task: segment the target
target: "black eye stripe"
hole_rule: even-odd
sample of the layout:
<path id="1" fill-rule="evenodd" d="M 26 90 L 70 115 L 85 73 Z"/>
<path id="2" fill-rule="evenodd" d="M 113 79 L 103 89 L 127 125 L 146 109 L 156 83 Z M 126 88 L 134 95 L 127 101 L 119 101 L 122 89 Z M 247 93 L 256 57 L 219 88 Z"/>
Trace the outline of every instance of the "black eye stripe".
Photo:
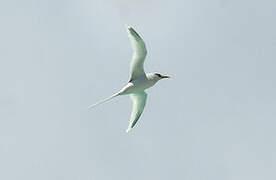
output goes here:
<path id="1" fill-rule="evenodd" d="M 154 74 L 158 76 L 158 77 L 162 77 L 161 74 L 157 73 Z"/>

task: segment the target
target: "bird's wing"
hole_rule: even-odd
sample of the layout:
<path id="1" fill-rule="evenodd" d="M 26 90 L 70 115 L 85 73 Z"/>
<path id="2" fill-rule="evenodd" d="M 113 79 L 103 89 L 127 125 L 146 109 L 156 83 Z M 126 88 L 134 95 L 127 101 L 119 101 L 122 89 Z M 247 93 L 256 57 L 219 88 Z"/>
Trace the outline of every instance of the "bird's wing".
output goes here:
<path id="1" fill-rule="evenodd" d="M 144 109 L 146 103 L 147 95 L 144 91 L 141 91 L 141 92 L 130 94 L 130 97 L 133 103 L 133 106 L 130 120 L 128 128 L 126 132 L 128 132 L 134 127 L 141 115 Z"/>
<path id="2" fill-rule="evenodd" d="M 131 44 L 133 51 L 133 55 L 132 60 L 130 66 L 130 72 L 131 74 L 130 81 L 144 75 L 145 76 L 144 68 L 144 64 L 145 58 L 147 53 L 146 46 L 143 40 L 139 35 L 132 27 L 128 26 L 127 25 L 127 30 L 128 34 Z"/>

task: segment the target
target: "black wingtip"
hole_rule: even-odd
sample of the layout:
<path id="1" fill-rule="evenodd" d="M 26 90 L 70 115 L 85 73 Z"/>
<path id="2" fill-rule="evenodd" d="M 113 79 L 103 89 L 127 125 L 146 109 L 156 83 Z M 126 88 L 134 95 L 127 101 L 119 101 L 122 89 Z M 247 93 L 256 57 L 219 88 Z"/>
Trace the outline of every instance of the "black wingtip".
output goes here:
<path id="1" fill-rule="evenodd" d="M 142 39 L 141 38 L 140 35 L 136 32 L 134 28 L 128 25 L 127 24 L 127 28 L 130 33 L 138 38 Z"/>

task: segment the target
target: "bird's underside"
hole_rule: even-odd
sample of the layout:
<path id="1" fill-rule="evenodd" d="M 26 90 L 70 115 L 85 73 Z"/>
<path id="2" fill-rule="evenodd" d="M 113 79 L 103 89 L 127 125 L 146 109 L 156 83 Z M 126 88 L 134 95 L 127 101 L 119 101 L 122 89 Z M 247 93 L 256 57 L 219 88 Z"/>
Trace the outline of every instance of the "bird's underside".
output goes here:
<path id="1" fill-rule="evenodd" d="M 133 51 L 133 55 L 132 60 L 130 66 L 130 79 L 126 86 L 117 93 L 90 106 L 91 108 L 110 100 L 120 95 L 124 95 L 128 94 L 131 99 L 133 104 L 131 116 L 128 127 L 126 131 L 128 132 L 135 126 L 139 119 L 143 111 L 146 104 L 147 95 L 144 90 L 153 86 L 160 79 L 169 77 L 169 76 L 156 73 L 151 73 L 145 74 L 144 69 L 144 63 L 147 52 L 145 43 L 138 33 L 131 27 L 127 25 L 127 30 Z"/>

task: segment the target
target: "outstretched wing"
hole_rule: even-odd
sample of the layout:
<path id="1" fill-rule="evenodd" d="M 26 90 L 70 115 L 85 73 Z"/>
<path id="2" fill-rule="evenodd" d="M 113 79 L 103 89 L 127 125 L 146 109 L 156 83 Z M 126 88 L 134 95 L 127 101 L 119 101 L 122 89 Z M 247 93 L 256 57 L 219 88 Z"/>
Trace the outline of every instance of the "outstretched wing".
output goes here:
<path id="1" fill-rule="evenodd" d="M 132 60 L 130 66 L 130 72 L 131 74 L 130 81 L 137 78 L 137 77 L 144 76 L 145 76 L 144 67 L 144 63 L 147 52 L 145 44 L 143 40 L 139 35 L 132 27 L 128 26 L 127 25 L 127 30 L 128 34 L 131 44 L 133 51 L 133 55 Z"/>
<path id="2" fill-rule="evenodd" d="M 147 95 L 144 91 L 141 91 L 141 92 L 130 94 L 130 97 L 133 103 L 133 106 L 130 120 L 128 128 L 126 131 L 127 132 L 128 132 L 134 127 L 141 115 L 144 109 L 146 103 Z"/>

